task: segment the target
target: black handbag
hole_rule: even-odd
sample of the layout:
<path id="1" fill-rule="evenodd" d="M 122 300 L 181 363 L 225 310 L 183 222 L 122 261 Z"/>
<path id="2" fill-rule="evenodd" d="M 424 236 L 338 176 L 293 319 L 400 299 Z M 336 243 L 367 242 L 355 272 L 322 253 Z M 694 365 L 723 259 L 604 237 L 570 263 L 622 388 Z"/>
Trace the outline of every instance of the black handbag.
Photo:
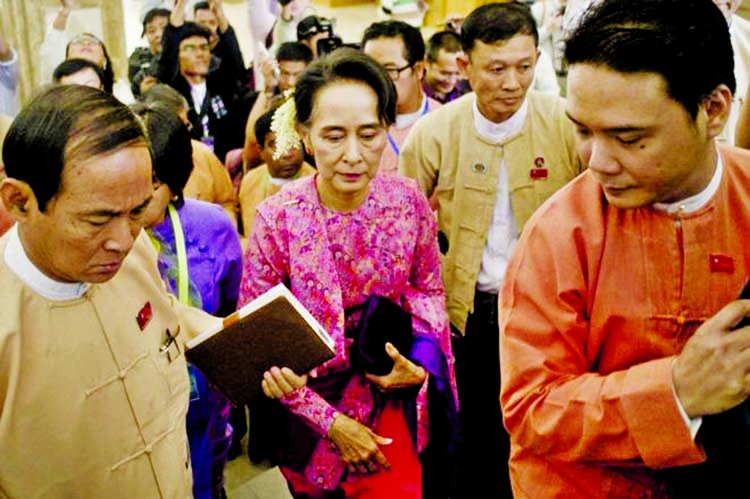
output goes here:
<path id="1" fill-rule="evenodd" d="M 402 355 L 408 356 L 413 342 L 412 319 L 411 314 L 389 299 L 378 296 L 370 296 L 363 305 L 362 314 L 353 333 L 353 343 L 350 359 L 354 367 L 375 375 L 386 375 L 392 370 L 394 363 L 385 349 L 386 342 L 391 342 Z"/>

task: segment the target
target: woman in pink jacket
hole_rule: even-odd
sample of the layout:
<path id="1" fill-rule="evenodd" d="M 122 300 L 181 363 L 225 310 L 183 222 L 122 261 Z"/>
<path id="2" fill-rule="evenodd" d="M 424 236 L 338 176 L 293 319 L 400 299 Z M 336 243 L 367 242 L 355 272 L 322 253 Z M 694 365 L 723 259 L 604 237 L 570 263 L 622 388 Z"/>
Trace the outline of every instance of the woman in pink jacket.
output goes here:
<path id="1" fill-rule="evenodd" d="M 277 456 L 295 497 L 389 497 L 420 498 L 434 487 L 446 496 L 450 488 L 451 460 L 457 439 L 455 385 L 435 220 L 426 199 L 412 180 L 376 174 L 386 140 L 387 127 L 395 120 L 396 89 L 385 71 L 373 60 L 357 51 L 343 49 L 311 65 L 299 80 L 294 98 L 276 112 L 277 144 L 296 144 L 295 122 L 307 150 L 315 157 L 318 173 L 295 182 L 259 206 L 253 233 L 249 239 L 240 294 L 241 305 L 283 281 L 336 340 L 336 357 L 319 368 L 306 385 L 289 371 L 286 378 L 275 368 L 265 383 L 266 394 L 281 399 Z M 361 314 L 362 306 L 369 296 L 381 296 L 399 304 L 411 314 L 414 343 L 410 351 L 399 351 L 390 343 L 384 348 L 394 364 L 390 373 L 378 376 L 353 367 L 350 361 L 351 334 Z M 437 471 L 433 464 L 447 467 Z M 423 484 L 422 476 L 432 477 Z"/>

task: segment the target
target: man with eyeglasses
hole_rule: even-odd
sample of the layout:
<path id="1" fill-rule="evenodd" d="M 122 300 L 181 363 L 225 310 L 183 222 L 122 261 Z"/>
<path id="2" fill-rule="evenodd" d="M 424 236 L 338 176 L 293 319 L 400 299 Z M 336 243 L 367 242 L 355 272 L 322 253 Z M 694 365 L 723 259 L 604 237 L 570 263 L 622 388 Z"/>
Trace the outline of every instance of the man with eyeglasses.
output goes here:
<path id="1" fill-rule="evenodd" d="M 404 144 L 400 160 L 400 172 L 416 179 L 428 197 L 435 195 L 443 259 L 443 278 L 447 295 L 447 308 L 454 333 L 453 344 L 460 410 L 459 417 L 467 452 L 466 466 L 460 471 L 459 498 L 484 497 L 489 489 L 497 499 L 511 497 L 508 470 L 510 443 L 503 426 L 499 400 L 500 390 L 498 296 L 507 264 L 524 225 L 541 203 L 583 170 L 575 149 L 573 127 L 564 114 L 564 101 L 558 96 L 530 91 L 539 54 L 537 25 L 527 6 L 519 2 L 487 4 L 474 10 L 463 22 L 461 36 L 463 52 L 457 63 L 474 91 L 447 104 L 417 123 Z"/>
<path id="2" fill-rule="evenodd" d="M 400 149 L 413 125 L 423 116 L 440 107 L 440 103 L 430 98 L 422 90 L 422 80 L 425 70 L 424 65 L 425 45 L 420 30 L 402 21 L 390 20 L 371 24 L 365 31 L 361 44 L 363 51 L 384 67 L 388 74 L 394 82 L 397 91 L 396 120 L 388 132 L 388 145 L 383 153 L 379 170 L 381 174 L 397 174 Z"/>
<path id="3" fill-rule="evenodd" d="M 221 160 L 229 150 L 242 147 L 244 140 L 244 113 L 237 97 L 237 82 L 243 68 L 239 47 L 235 36 L 223 36 L 231 31 L 220 7 L 221 2 L 216 0 L 210 3 L 217 6 L 215 12 L 219 13 L 219 40 L 214 50 L 223 54 L 221 61 L 215 68 L 211 68 L 211 32 L 193 22 L 184 22 L 184 5 L 187 0 L 178 0 L 163 35 L 163 46 L 157 74 L 158 79 L 179 91 L 191 103 L 188 116 L 192 126 L 193 138 L 207 144 Z"/>

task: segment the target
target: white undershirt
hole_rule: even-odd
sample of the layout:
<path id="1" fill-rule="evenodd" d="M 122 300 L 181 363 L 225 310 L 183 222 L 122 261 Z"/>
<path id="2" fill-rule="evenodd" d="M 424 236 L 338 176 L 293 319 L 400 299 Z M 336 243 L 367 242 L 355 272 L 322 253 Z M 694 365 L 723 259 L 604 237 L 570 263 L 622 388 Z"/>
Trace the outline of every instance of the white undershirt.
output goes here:
<path id="1" fill-rule="evenodd" d="M 412 125 L 425 113 L 425 109 L 427 105 L 427 96 L 423 91 L 422 95 L 422 99 L 419 107 L 416 111 L 412 113 L 402 114 L 397 115 L 395 123 L 393 125 L 394 128 L 401 129 L 406 128 Z"/>
<path id="2" fill-rule="evenodd" d="M 91 286 L 87 283 L 67 283 L 56 281 L 48 277 L 36 267 L 28 257 L 24 249 L 18 233 L 18 224 L 15 224 L 8 232 L 8 239 L 4 254 L 5 263 L 23 282 L 35 292 L 49 300 L 56 301 L 65 301 L 80 298 Z"/>
<path id="3" fill-rule="evenodd" d="M 295 178 L 282 178 L 272 177 L 269 173 L 268 178 L 270 183 L 274 185 L 276 185 L 282 187 L 296 180 L 296 175 Z"/>
<path id="4" fill-rule="evenodd" d="M 207 92 L 207 86 L 205 80 L 204 82 L 192 85 L 191 84 L 190 90 L 193 102 L 194 108 L 197 114 L 200 114 Z"/>
<path id="5" fill-rule="evenodd" d="M 477 289 L 484 292 L 497 293 L 501 287 L 510 256 L 517 242 L 517 224 L 512 212 L 510 200 L 507 169 L 504 154 L 500 166 L 500 172 L 494 209 L 483 252 L 481 265 L 477 280 Z M 517 112 L 506 120 L 500 123 L 494 123 L 482 115 L 477 105 L 475 96 L 473 108 L 474 125 L 477 132 L 482 139 L 490 143 L 495 144 L 502 148 L 501 144 L 519 133 L 524 125 L 528 112 L 528 104 L 525 100 Z"/>
<path id="6" fill-rule="evenodd" d="M 720 155 L 717 155 L 717 162 L 714 174 L 708 185 L 700 192 L 688 198 L 672 203 L 656 203 L 653 205 L 654 209 L 660 212 L 670 214 L 685 214 L 692 213 L 697 211 L 708 203 L 717 191 L 720 185 L 723 172 L 723 163 Z"/>

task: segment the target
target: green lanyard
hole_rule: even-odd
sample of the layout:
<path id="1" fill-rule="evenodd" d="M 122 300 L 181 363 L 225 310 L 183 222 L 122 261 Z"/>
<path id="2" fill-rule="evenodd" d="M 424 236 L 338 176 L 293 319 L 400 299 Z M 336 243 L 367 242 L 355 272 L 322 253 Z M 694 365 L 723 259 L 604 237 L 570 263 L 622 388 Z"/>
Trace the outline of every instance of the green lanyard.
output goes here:
<path id="1" fill-rule="evenodd" d="M 178 300 L 182 303 L 190 305 L 189 292 L 189 276 L 185 242 L 183 229 L 177 211 L 171 202 L 168 205 L 168 212 L 173 229 L 175 240 L 178 274 L 177 280 L 178 294 Z"/>
<path id="2" fill-rule="evenodd" d="M 182 304 L 190 305 L 189 290 L 189 276 L 185 242 L 183 229 L 177 211 L 171 202 L 167 207 L 174 234 L 177 260 L 178 274 L 177 280 L 178 292 L 178 299 Z M 188 369 L 188 373 L 190 382 L 190 402 L 201 399 L 195 373 L 193 369 Z"/>

